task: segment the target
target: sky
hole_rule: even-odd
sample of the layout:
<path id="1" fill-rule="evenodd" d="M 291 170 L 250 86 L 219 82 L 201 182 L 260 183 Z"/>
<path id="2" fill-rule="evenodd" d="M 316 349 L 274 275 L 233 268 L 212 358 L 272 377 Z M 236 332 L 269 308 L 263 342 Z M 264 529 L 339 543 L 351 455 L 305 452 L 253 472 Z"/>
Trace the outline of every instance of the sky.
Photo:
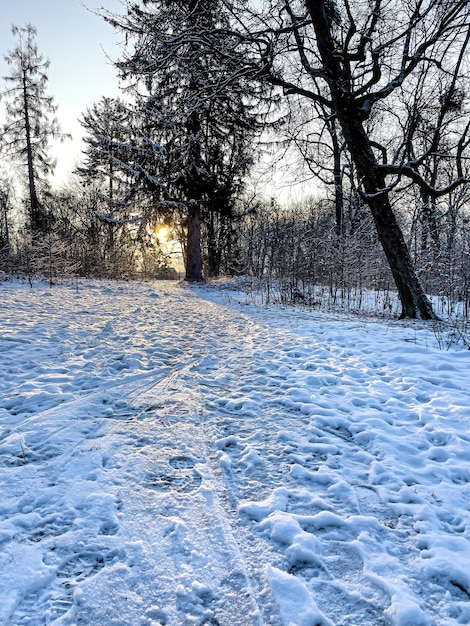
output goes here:
<path id="1" fill-rule="evenodd" d="M 82 140 L 83 130 L 78 120 L 85 111 L 104 96 L 113 97 L 120 95 L 119 82 L 112 61 L 120 57 L 122 34 L 115 32 L 111 26 L 93 12 L 101 7 L 110 11 L 123 12 L 121 0 L 17 0 L 10 2 L 2 0 L 0 4 L 0 92 L 4 87 L 3 77 L 9 74 L 9 68 L 3 57 L 16 46 L 16 41 L 11 32 L 11 25 L 22 26 L 31 23 L 38 31 L 36 39 L 40 53 L 50 61 L 48 95 L 52 95 L 58 108 L 57 113 L 63 132 L 72 135 L 72 139 L 52 146 L 51 153 L 57 160 L 57 167 L 51 181 L 56 188 L 67 181 L 70 174 L 81 158 L 83 146 Z M 318 189 L 311 181 L 305 184 L 286 179 L 285 172 L 276 173 L 276 168 L 264 163 L 252 177 L 258 193 L 265 193 L 268 185 L 268 196 L 276 195 L 280 200 L 299 201 L 307 192 L 314 193 Z M 3 108 L 0 102 L 0 124 L 3 119 Z"/>
<path id="2" fill-rule="evenodd" d="M 111 11 L 123 9 L 118 0 L 43 0 L 15 0 L 15 2 L 0 2 L 0 78 L 8 75 L 9 69 L 3 57 L 15 47 L 16 41 L 11 32 L 11 25 L 23 26 L 29 23 L 38 29 L 36 40 L 42 56 L 50 61 L 48 94 L 53 96 L 58 107 L 57 116 L 64 132 L 71 134 L 73 139 L 53 148 L 53 152 L 58 161 L 53 183 L 58 185 L 67 178 L 81 154 L 82 128 L 77 120 L 83 113 L 103 96 L 119 96 L 119 85 L 111 59 L 118 59 L 120 34 L 114 32 L 111 26 L 90 11 L 101 6 Z M 0 89 L 5 87 L 2 79 Z"/>

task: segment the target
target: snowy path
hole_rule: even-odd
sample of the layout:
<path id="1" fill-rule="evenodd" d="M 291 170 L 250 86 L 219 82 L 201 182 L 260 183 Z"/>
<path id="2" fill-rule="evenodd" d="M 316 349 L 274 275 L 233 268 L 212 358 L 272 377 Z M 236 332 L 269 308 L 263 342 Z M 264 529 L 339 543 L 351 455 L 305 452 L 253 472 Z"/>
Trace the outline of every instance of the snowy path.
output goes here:
<path id="1" fill-rule="evenodd" d="M 160 286 L 91 283 L 78 290 L 3 284 L 0 326 L 0 507 L 0 623 L 7 625 L 191 625 L 404 626 L 469 624 L 470 620 L 470 388 L 470 353 L 437 351 L 433 334 L 427 328 L 339 319 L 313 314 L 257 309 L 222 291 Z"/>

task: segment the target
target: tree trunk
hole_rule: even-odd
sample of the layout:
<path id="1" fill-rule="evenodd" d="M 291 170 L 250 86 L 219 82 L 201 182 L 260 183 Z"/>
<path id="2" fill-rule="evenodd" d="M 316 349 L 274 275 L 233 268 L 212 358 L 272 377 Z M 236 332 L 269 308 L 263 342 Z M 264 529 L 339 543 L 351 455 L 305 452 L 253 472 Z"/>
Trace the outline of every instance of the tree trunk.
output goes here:
<path id="1" fill-rule="evenodd" d="M 186 271 L 185 280 L 189 282 L 199 282 L 203 281 L 202 270 L 202 259 L 200 241 L 200 219 L 198 206 L 195 202 L 191 202 L 188 208 L 187 229 Z"/>
<path id="2" fill-rule="evenodd" d="M 336 231 L 339 238 L 344 234 L 343 223 L 344 208 L 343 191 L 343 178 L 341 170 L 341 154 L 334 117 L 328 126 L 328 129 L 332 140 L 333 150 L 333 170 L 334 178 L 335 200 Z"/>
<path id="3" fill-rule="evenodd" d="M 211 207 L 209 207 L 209 212 L 208 219 L 205 220 L 205 226 L 207 242 L 206 241 L 207 251 L 207 260 L 206 267 L 207 275 L 211 278 L 218 276 L 219 272 L 218 251 L 215 220 L 215 214 Z"/>
<path id="4" fill-rule="evenodd" d="M 435 198 L 432 198 L 422 190 L 421 195 L 422 204 L 421 223 L 422 232 L 421 235 L 421 249 L 423 252 L 429 250 L 429 236 L 431 237 L 432 245 L 436 254 L 440 251 L 440 245 L 439 230 L 437 220 L 437 207 Z"/>
<path id="5" fill-rule="evenodd" d="M 7 192 L 4 197 L 3 193 L 0 196 L 0 210 L 1 214 L 0 235 L 0 246 L 2 249 L 0 253 L 3 252 L 6 256 L 10 256 L 10 237 L 9 230 L 8 209 L 9 197 Z"/>
<path id="6" fill-rule="evenodd" d="M 23 106 L 24 110 L 25 126 L 28 176 L 28 185 L 30 201 L 30 227 L 32 232 L 36 232 L 42 230 L 43 225 L 42 223 L 40 206 L 37 194 L 33 160 L 31 132 L 31 127 L 29 117 L 29 104 L 27 94 L 26 81 L 26 77 L 24 74 L 23 81 Z"/>
<path id="7" fill-rule="evenodd" d="M 339 122 L 352 159 L 356 167 L 358 179 L 363 191 L 364 199 L 371 211 L 380 241 L 389 264 L 398 292 L 402 307 L 400 318 L 408 317 L 413 318 L 436 319 L 430 302 L 426 296 L 415 272 L 410 254 L 390 202 L 385 179 L 372 148 L 370 140 L 363 126 L 363 114 L 352 96 L 352 80 L 347 67 L 342 65 L 341 58 L 332 36 L 332 15 L 329 0 L 304 0 L 315 30 L 317 46 L 326 72 L 334 110 Z"/>
<path id="8" fill-rule="evenodd" d="M 202 270 L 201 235 L 200 215 L 199 210 L 198 200 L 202 197 L 204 184 L 201 178 L 202 167 L 201 146 L 200 135 L 201 137 L 201 126 L 198 112 L 194 111 L 189 117 L 187 122 L 188 140 L 188 159 L 186 187 L 186 191 L 188 202 L 187 235 L 186 266 L 186 273 L 185 280 L 189 282 L 198 282 L 203 281 Z M 196 88 L 192 85 L 190 85 L 190 91 Z"/>
<path id="9" fill-rule="evenodd" d="M 415 272 L 412 260 L 401 230 L 391 205 L 385 179 L 381 171 L 361 122 L 355 119 L 355 109 L 338 111 L 338 116 L 364 191 L 364 198 L 371 211 L 379 238 L 387 259 L 397 288 L 402 307 L 400 318 L 408 317 L 413 318 L 432 319 L 436 317 Z"/>

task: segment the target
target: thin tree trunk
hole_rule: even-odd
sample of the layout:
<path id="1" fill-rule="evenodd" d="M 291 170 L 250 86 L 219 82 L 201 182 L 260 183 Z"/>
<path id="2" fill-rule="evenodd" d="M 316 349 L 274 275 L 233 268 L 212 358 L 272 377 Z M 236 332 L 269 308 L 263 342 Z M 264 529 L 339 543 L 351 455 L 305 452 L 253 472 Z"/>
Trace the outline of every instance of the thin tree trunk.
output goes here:
<path id="1" fill-rule="evenodd" d="M 36 187 L 32 148 L 31 133 L 31 128 L 29 116 L 29 107 L 26 84 L 26 76 L 24 72 L 23 79 L 23 102 L 25 121 L 26 144 L 27 154 L 28 181 L 29 185 L 30 207 L 30 226 L 32 233 L 43 229 L 43 223 Z"/>
<path id="2" fill-rule="evenodd" d="M 337 134 L 335 120 L 333 119 L 328 127 L 332 141 L 333 147 L 333 156 L 334 162 L 333 171 L 334 177 L 335 199 L 336 230 L 338 238 L 343 235 L 343 219 L 344 211 L 343 188 L 343 184 L 341 168 L 341 156 L 340 147 Z"/>
<path id="3" fill-rule="evenodd" d="M 217 248 L 215 218 L 215 214 L 212 206 L 210 204 L 208 219 L 205 220 L 205 226 L 207 242 L 207 266 L 206 268 L 208 276 L 212 278 L 218 275 Z"/>
<path id="4" fill-rule="evenodd" d="M 9 199 L 8 196 L 8 191 L 5 195 L 0 197 L 0 203 L 1 219 L 2 223 L 0 229 L 0 245 L 2 248 L 4 253 L 8 256 L 10 255 L 10 235 L 9 231 L 8 208 Z"/>
<path id="5" fill-rule="evenodd" d="M 435 198 L 432 198 L 422 190 L 421 195 L 422 204 L 421 223 L 422 232 L 421 241 L 421 247 L 422 251 L 427 251 L 429 248 L 429 235 L 431 238 L 435 253 L 440 252 L 440 245 L 439 230 L 437 220 L 437 208 Z"/>

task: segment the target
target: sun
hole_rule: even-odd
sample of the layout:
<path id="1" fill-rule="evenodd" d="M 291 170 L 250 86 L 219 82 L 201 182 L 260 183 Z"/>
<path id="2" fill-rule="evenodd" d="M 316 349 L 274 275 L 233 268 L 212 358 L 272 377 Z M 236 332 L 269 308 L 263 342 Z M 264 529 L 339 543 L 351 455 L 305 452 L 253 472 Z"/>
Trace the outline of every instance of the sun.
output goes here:
<path id="1" fill-rule="evenodd" d="M 164 244 L 168 242 L 171 237 L 171 232 L 168 226 L 167 226 L 163 224 L 156 228 L 154 232 L 159 242 L 159 243 Z"/>

